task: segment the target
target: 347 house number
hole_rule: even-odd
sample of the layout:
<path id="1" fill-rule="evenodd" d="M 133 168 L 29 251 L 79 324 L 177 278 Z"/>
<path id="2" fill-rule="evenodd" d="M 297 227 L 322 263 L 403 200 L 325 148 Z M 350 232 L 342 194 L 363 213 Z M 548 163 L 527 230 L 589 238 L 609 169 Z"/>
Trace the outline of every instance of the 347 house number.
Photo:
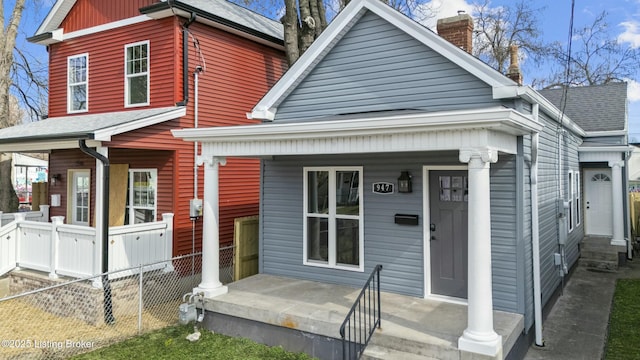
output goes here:
<path id="1" fill-rule="evenodd" d="M 389 182 L 375 182 L 377 183 L 373 183 L 372 190 L 373 193 L 380 194 L 393 194 L 394 192 L 394 184 Z"/>

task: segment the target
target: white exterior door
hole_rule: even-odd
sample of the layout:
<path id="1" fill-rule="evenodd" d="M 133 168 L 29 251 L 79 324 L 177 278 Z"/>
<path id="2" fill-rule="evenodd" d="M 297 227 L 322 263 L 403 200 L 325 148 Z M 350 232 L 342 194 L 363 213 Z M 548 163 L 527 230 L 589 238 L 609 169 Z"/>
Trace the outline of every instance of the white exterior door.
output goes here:
<path id="1" fill-rule="evenodd" d="M 585 211 L 585 233 L 591 235 L 595 235 L 612 236 L 613 232 L 612 199 L 612 192 L 611 169 L 585 169 L 583 182 L 585 195 L 584 203 Z"/>

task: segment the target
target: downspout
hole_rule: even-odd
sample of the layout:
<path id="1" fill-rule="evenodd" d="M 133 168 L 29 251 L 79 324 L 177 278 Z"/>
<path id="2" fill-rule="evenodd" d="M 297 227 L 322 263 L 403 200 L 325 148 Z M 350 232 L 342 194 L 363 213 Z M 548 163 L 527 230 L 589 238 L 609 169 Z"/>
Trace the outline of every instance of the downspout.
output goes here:
<path id="1" fill-rule="evenodd" d="M 194 73 L 194 128 L 198 128 L 199 112 L 198 113 L 199 97 L 199 74 L 205 70 L 200 66 L 196 66 Z M 198 155 L 198 148 L 199 144 L 198 141 L 194 141 L 194 199 L 198 199 L 198 163 L 197 159 Z"/>
<path id="2" fill-rule="evenodd" d="M 188 30 L 189 26 L 195 21 L 196 17 L 196 13 L 192 12 L 189 20 L 183 24 L 182 35 L 183 33 L 183 43 L 182 47 L 183 63 L 183 100 L 177 103 L 176 106 L 187 106 L 189 98 L 188 91 Z"/>
<path id="3" fill-rule="evenodd" d="M 108 324 L 115 324 L 115 319 L 113 313 L 111 291 L 108 275 L 109 268 L 108 265 L 108 244 L 109 222 L 109 185 L 110 179 L 109 175 L 110 165 L 109 159 L 91 148 L 87 147 L 85 140 L 81 139 L 79 142 L 79 147 L 82 152 L 102 162 L 103 166 L 103 190 L 102 226 L 102 264 L 101 268 L 104 300 L 104 321 Z"/>
<path id="4" fill-rule="evenodd" d="M 533 133 L 531 141 L 531 163 L 530 176 L 532 239 L 533 275 L 534 316 L 535 334 L 535 344 L 540 347 L 544 346 L 544 342 L 542 334 L 542 315 L 541 292 L 540 250 L 539 227 L 538 186 L 538 159 L 539 133 Z M 538 122 L 539 110 L 539 103 L 533 104 L 532 114 L 534 121 Z"/>

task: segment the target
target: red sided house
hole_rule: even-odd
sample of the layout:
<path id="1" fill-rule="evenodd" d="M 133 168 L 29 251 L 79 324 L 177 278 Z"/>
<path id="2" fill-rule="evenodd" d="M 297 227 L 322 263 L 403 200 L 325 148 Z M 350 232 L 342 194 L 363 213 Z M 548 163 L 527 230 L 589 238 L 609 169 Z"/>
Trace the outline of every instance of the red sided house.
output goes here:
<path id="1" fill-rule="evenodd" d="M 191 199 L 202 198 L 205 162 L 198 165 L 198 146 L 172 137 L 171 129 L 248 124 L 245 113 L 276 81 L 286 69 L 281 24 L 223 0 L 192 0 L 170 1 L 146 0 L 57 0 L 30 41 L 47 47 L 49 55 L 49 112 L 48 119 L 0 130 L 0 152 L 40 151 L 49 153 L 49 179 L 50 217 L 66 225 L 94 228 L 99 243 L 107 221 L 111 229 L 173 220 L 173 241 L 165 246 L 149 243 L 146 249 L 137 249 L 151 261 L 150 253 L 164 248 L 163 258 L 199 251 L 202 231 L 202 222 L 190 209 Z M 259 160 L 231 159 L 220 170 L 220 244 L 232 243 L 234 218 L 257 214 L 259 198 Z M 54 277 L 58 274 L 81 276 L 95 274 L 100 262 L 100 249 L 91 254 L 77 248 L 34 243 L 28 245 L 12 244 L 18 248 L 27 248 L 58 247 L 58 255 L 46 256 L 36 268 L 47 271 Z M 25 251 L 19 251 L 16 259 L 3 260 L 0 268 L 25 267 L 40 260 L 26 259 Z M 120 266 L 136 265 L 128 252 Z M 90 258 L 91 264 L 69 264 Z M 75 259 L 62 259 L 73 252 Z M 12 249 L 1 249 L 6 255 Z"/>

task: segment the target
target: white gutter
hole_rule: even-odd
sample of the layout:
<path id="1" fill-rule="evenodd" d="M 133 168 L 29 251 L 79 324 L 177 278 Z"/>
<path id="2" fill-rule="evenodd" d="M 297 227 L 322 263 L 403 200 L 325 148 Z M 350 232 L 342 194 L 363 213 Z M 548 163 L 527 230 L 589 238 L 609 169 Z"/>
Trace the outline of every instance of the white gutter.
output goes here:
<path id="1" fill-rule="evenodd" d="M 532 233 L 533 279 L 534 311 L 535 340 L 536 346 L 544 346 L 544 342 L 542 334 L 542 314 L 541 291 L 540 251 L 538 193 L 538 157 L 539 133 L 532 133 L 531 148 L 530 190 L 531 194 L 531 211 Z M 538 122 L 539 108 L 539 104 L 534 102 L 532 110 L 533 119 Z"/>

